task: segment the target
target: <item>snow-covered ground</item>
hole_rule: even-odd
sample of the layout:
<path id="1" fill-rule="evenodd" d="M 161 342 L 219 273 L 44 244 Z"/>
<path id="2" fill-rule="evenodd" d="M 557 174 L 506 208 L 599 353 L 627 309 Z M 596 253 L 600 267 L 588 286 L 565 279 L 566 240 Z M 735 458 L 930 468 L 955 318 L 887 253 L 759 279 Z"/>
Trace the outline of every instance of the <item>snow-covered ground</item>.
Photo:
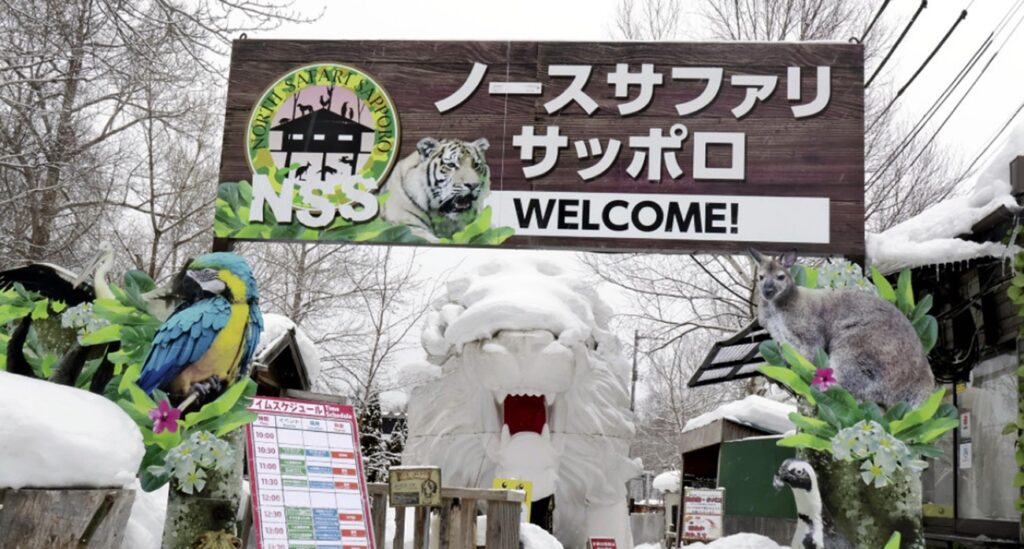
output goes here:
<path id="1" fill-rule="evenodd" d="M 144 451 L 141 433 L 133 420 L 113 402 L 87 391 L 0 371 L 0 487 L 12 488 L 33 487 L 128 487 L 134 482 Z"/>
<path id="2" fill-rule="evenodd" d="M 969 191 L 960 196 L 955 196 L 938 203 L 916 216 L 881 233 L 866 235 L 867 253 L 871 264 L 886 273 L 924 265 L 950 263 L 984 257 L 1001 257 L 1010 253 L 1004 245 L 997 242 L 978 243 L 956 238 L 970 233 L 972 227 L 991 213 L 1003 207 L 1017 209 L 1016 201 L 1010 193 L 1009 162 L 1024 150 L 1024 122 L 1012 131 L 1005 145 L 979 173 Z"/>
<path id="3" fill-rule="evenodd" d="M 711 411 L 689 420 L 684 426 L 683 432 L 691 431 L 709 424 L 720 419 L 726 419 L 771 433 L 784 433 L 795 428 L 788 418 L 789 413 L 796 411 L 796 407 L 791 404 L 783 403 L 756 395 L 751 395 L 743 399 L 725 404 Z"/>

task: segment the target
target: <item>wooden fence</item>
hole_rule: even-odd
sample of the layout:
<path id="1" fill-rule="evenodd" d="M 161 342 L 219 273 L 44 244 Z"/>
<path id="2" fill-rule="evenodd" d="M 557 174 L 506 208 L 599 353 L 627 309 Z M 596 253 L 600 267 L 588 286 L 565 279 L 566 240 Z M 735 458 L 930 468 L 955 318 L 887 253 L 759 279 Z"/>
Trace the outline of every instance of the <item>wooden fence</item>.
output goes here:
<path id="1" fill-rule="evenodd" d="M 439 549 L 476 549 L 476 527 L 477 503 L 483 503 L 486 507 L 486 528 L 485 545 L 487 549 L 518 549 L 520 512 L 524 494 L 517 491 L 482 489 L 441 488 L 441 508 L 433 508 L 439 512 L 438 529 Z M 386 516 L 388 505 L 388 485 L 371 483 L 368 487 L 371 503 L 371 516 L 376 548 L 384 549 Z M 415 509 L 413 544 L 414 549 L 423 549 L 427 529 L 425 524 L 430 518 L 430 508 L 420 507 Z M 405 545 L 406 507 L 395 507 L 394 549 L 403 549 Z"/>

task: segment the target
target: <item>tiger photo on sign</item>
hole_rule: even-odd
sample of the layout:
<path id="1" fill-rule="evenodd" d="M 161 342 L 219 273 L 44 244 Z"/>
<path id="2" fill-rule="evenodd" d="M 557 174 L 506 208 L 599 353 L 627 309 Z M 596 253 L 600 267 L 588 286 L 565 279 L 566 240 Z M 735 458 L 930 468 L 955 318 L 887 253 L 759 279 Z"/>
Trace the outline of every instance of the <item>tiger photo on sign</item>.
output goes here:
<path id="1" fill-rule="evenodd" d="M 382 204 L 381 219 L 389 223 L 409 227 L 413 235 L 436 243 L 462 230 L 477 217 L 489 192 L 490 171 L 485 158 L 489 143 L 485 137 L 469 142 L 457 139 L 435 139 L 427 136 L 418 142 L 415 151 L 397 163 L 391 175 L 382 187 L 380 192 L 389 194 Z"/>

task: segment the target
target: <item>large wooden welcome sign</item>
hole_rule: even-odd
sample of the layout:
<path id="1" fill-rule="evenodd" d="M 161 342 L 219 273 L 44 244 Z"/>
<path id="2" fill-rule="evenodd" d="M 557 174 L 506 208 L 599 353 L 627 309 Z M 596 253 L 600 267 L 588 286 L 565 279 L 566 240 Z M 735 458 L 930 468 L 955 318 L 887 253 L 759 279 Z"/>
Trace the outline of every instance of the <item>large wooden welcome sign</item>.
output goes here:
<path id="1" fill-rule="evenodd" d="M 863 255 L 863 53 L 861 45 L 841 43 L 661 43 L 302 41 L 239 40 L 233 48 L 215 232 L 219 239 L 324 241 L 674 252 L 796 248 L 805 253 Z"/>

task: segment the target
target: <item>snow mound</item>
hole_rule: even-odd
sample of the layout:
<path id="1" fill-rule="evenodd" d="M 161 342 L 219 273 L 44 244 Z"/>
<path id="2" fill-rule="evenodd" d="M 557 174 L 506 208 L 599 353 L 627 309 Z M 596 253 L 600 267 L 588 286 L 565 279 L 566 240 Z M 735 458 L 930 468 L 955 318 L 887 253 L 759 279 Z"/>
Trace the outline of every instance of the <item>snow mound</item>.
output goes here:
<path id="1" fill-rule="evenodd" d="M 780 546 L 772 540 L 766 537 L 760 535 L 747 533 L 740 533 L 713 541 L 707 544 L 698 542 L 687 545 L 687 548 L 737 549 L 782 549 L 786 546 Z"/>
<path id="2" fill-rule="evenodd" d="M 294 330 L 296 342 L 307 372 L 308 377 L 311 382 L 317 379 L 321 370 L 321 362 L 319 352 L 315 345 L 305 332 L 290 319 L 282 315 L 267 312 L 264 316 L 264 328 L 255 355 L 255 361 L 264 362 L 266 352 L 273 347 L 292 330 Z"/>
<path id="3" fill-rule="evenodd" d="M 162 487 L 152 492 L 144 492 L 136 481 L 135 486 L 136 493 L 128 522 L 126 526 L 122 549 L 160 549 L 166 513 L 169 484 L 166 484 Z"/>
<path id="4" fill-rule="evenodd" d="M 709 424 L 720 419 L 725 419 L 771 433 L 784 433 L 792 429 L 793 425 L 788 418 L 789 414 L 796 411 L 795 405 L 783 403 L 756 395 L 751 395 L 743 399 L 725 404 L 710 412 L 705 413 L 690 420 L 685 424 L 683 432 L 691 431 Z"/>
<path id="5" fill-rule="evenodd" d="M 548 330 L 566 345 L 585 341 L 592 336 L 592 326 L 606 327 L 610 316 L 610 310 L 590 285 L 557 263 L 535 258 L 521 258 L 516 261 L 496 260 L 480 265 L 464 276 L 451 280 L 447 285 L 446 305 L 430 313 L 436 318 L 428 320 L 428 325 L 448 325 L 443 334 L 424 329 L 423 343 L 430 355 L 441 355 L 450 346 L 460 347 L 467 342 L 489 339 L 502 330 Z"/>
<path id="6" fill-rule="evenodd" d="M 520 523 L 520 545 L 522 549 L 563 549 L 563 544 L 561 543 L 547 531 L 536 525 L 528 523 Z M 478 547 L 485 547 L 486 540 L 487 516 L 478 516 L 477 521 L 476 534 Z"/>
<path id="7" fill-rule="evenodd" d="M 678 493 L 680 490 L 680 470 L 674 470 L 661 473 L 654 478 L 652 485 L 654 489 L 664 493 Z"/>
<path id="8" fill-rule="evenodd" d="M 139 429 L 132 419 L 114 403 L 102 397 L 83 390 L 0 371 L 0 488 L 45 487 L 129 487 L 135 480 L 137 471 L 144 454 L 144 447 Z"/>
<path id="9" fill-rule="evenodd" d="M 918 266 L 962 261 L 984 257 L 1002 257 L 1016 252 L 997 242 L 971 242 L 957 237 L 970 234 L 972 227 L 987 216 L 1003 207 L 1014 210 L 1019 207 L 1011 193 L 1009 178 L 1009 162 L 1024 151 L 1024 123 L 1020 123 L 1011 133 L 1006 143 L 975 179 L 972 189 L 963 196 L 955 196 L 938 203 L 914 217 L 880 233 L 866 235 L 867 254 L 871 264 L 884 273 L 889 273 Z"/>

